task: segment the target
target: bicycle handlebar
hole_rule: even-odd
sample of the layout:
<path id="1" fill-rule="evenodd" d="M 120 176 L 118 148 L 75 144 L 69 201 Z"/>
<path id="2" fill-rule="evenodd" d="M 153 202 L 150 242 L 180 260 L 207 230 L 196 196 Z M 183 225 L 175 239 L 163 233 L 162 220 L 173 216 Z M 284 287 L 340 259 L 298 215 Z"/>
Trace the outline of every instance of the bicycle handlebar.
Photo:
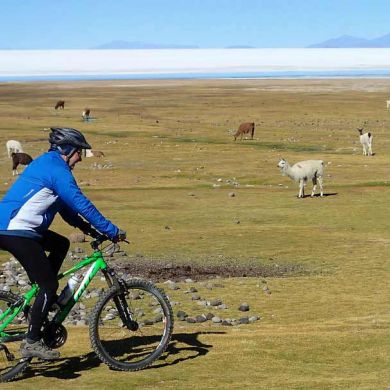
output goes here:
<path id="1" fill-rule="evenodd" d="M 97 250 L 100 245 L 105 241 L 110 241 L 114 243 L 118 242 L 111 239 L 108 236 L 104 235 L 98 235 L 94 240 L 90 242 L 90 244 L 93 250 Z M 128 240 L 124 239 L 122 240 L 118 240 L 125 242 L 129 244 L 130 243 Z"/>
<path id="2" fill-rule="evenodd" d="M 99 236 L 94 239 L 94 240 L 90 242 L 90 244 L 93 250 L 97 250 L 98 248 L 104 241 L 109 240 L 108 236 L 100 235 Z"/>

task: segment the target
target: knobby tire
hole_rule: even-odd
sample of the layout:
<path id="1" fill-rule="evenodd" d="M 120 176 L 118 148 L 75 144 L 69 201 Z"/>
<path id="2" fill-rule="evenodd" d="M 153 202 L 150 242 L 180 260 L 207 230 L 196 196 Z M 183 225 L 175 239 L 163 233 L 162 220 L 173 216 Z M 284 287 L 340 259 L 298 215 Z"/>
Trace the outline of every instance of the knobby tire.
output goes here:
<path id="1" fill-rule="evenodd" d="M 167 348 L 170 341 L 173 330 L 174 317 L 170 303 L 164 292 L 152 283 L 141 279 L 131 279 L 126 282 L 126 301 L 134 319 L 139 325 L 139 329 L 131 330 L 124 326 L 118 314 L 116 318 L 106 319 L 108 311 L 116 311 L 114 298 L 123 293 L 119 287 L 113 286 L 102 295 L 92 311 L 89 329 L 92 347 L 100 360 L 113 369 L 124 371 L 135 371 L 140 370 L 150 365 L 162 355 Z"/>
<path id="2" fill-rule="evenodd" d="M 10 381 L 20 375 L 25 371 L 28 366 L 31 359 L 23 359 L 15 357 L 15 362 L 9 362 L 6 358 L 5 354 L 2 349 L 0 352 L 0 381 L 1 383 Z M 21 297 L 11 292 L 0 291 L 0 310 L 2 310 L 18 301 Z M 17 353 L 20 351 L 18 349 L 21 341 L 5 341 L 4 343 L 0 340 L 0 344 L 4 344 L 13 353 Z M 24 315 L 24 323 L 20 324 L 25 326 L 27 331 L 27 320 Z M 8 326 L 7 330 L 12 328 Z"/>

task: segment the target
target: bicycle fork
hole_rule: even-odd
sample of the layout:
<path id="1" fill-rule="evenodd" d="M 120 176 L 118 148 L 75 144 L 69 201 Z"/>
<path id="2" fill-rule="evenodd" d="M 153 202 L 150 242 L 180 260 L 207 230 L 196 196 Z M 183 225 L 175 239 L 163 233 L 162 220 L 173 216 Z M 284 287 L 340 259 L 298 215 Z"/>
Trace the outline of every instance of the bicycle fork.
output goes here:
<path id="1" fill-rule="evenodd" d="M 138 330 L 139 326 L 138 322 L 133 320 L 131 311 L 126 300 L 126 285 L 124 280 L 118 277 L 113 269 L 108 268 L 102 271 L 110 287 L 114 284 L 120 292 L 120 293 L 113 298 L 115 304 L 119 315 L 122 321 L 123 325 L 132 331 Z"/>

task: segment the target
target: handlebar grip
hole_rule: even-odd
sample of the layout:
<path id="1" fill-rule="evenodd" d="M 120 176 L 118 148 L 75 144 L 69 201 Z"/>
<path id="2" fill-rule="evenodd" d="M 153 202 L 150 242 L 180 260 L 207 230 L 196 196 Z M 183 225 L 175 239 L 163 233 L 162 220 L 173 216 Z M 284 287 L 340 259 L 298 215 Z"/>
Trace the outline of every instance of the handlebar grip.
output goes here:
<path id="1" fill-rule="evenodd" d="M 100 245 L 105 241 L 110 239 L 107 236 L 103 235 L 99 235 L 95 240 L 91 241 L 90 246 L 91 244 L 92 249 L 96 250 L 97 248 L 98 250 L 99 245 Z"/>

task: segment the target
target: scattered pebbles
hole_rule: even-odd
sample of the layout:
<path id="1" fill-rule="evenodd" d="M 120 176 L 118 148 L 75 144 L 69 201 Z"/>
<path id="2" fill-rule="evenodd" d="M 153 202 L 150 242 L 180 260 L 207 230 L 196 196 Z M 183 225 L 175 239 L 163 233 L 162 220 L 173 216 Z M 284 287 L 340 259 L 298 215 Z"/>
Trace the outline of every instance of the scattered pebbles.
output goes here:
<path id="1" fill-rule="evenodd" d="M 5 291 L 25 292 L 30 289 L 29 280 L 23 268 L 15 258 L 11 258 L 10 261 L 4 263 L 0 272 L 0 290 Z M 234 326 L 242 324 L 250 324 L 256 321 L 260 320 L 260 316 L 255 315 L 238 318 L 223 318 L 219 315 L 209 312 L 192 316 L 184 311 L 179 309 L 176 313 L 177 320 L 189 323 L 203 323 L 209 321 L 214 324 L 219 324 L 225 326 Z M 228 309 L 228 306 L 219 298 L 207 299 L 202 299 L 196 287 L 190 286 L 187 290 L 183 290 L 183 294 L 191 294 L 190 299 L 196 302 L 197 305 L 205 308 L 209 308 L 221 311 Z M 84 326 L 88 325 L 89 319 L 89 311 L 84 303 L 79 301 L 70 312 L 64 324 L 71 324 L 77 326 Z M 83 299 L 98 299 L 105 290 L 102 288 L 94 288 L 85 290 L 83 295 Z M 104 314 L 103 321 L 112 321 L 118 318 L 118 313 L 115 307 L 108 306 L 104 309 L 108 312 Z M 145 319 L 142 325 L 147 326 L 157 322 L 161 322 L 163 318 L 160 308 L 156 308 L 153 319 Z M 204 288 L 210 291 L 216 288 L 224 288 L 222 284 L 208 281 L 206 282 L 198 282 L 199 286 Z M 177 283 L 171 280 L 164 281 L 166 290 L 181 290 Z M 244 302 L 238 306 L 238 311 L 243 312 L 250 312 L 250 307 L 248 303 Z M 68 256 L 73 258 L 82 253 L 81 248 L 77 248 L 73 251 L 69 252 Z M 270 294 L 269 288 L 266 284 L 263 288 L 263 293 Z M 184 282 L 190 284 L 196 283 L 192 279 L 188 278 Z M 126 274 L 119 270 L 118 274 L 122 277 L 126 279 Z M 144 313 L 137 312 L 138 319 L 143 317 Z M 180 305 L 180 302 L 175 302 L 171 301 L 172 306 Z M 133 299 L 142 299 L 141 296 L 133 296 Z"/>

